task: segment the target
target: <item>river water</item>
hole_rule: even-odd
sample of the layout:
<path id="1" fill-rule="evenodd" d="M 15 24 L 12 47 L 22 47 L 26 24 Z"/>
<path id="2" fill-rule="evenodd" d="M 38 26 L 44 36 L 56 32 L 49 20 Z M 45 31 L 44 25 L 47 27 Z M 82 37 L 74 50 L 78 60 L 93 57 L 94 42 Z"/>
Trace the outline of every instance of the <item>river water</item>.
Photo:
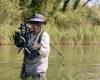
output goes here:
<path id="1" fill-rule="evenodd" d="M 60 45 L 56 45 L 56 47 L 58 50 L 62 52 L 62 53 L 64 57 L 62 62 L 62 57 L 59 55 L 58 54 L 55 49 L 51 48 L 51 50 L 49 58 L 49 65 L 47 73 L 47 79 L 50 80 L 100 80 L 100 46 L 93 46 L 95 45 L 89 46 L 76 46 Z M 8 46 L 2 45 L 4 46 L 0 46 L 0 80 L 20 80 L 19 78 L 21 67 L 22 62 L 23 58 L 23 54 L 22 51 L 18 54 L 17 55 L 17 50 L 15 46 L 12 45 Z"/>

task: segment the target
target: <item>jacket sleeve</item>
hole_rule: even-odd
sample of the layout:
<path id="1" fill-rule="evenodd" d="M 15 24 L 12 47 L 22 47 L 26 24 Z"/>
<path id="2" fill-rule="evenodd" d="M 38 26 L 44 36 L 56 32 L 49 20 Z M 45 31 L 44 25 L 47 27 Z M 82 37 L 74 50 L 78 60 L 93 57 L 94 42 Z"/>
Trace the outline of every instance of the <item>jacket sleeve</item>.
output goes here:
<path id="1" fill-rule="evenodd" d="M 50 40 L 49 36 L 47 32 L 43 32 L 42 38 L 40 43 L 41 45 L 41 47 L 39 51 L 40 55 L 43 55 L 44 57 L 48 57 L 50 50 Z"/>

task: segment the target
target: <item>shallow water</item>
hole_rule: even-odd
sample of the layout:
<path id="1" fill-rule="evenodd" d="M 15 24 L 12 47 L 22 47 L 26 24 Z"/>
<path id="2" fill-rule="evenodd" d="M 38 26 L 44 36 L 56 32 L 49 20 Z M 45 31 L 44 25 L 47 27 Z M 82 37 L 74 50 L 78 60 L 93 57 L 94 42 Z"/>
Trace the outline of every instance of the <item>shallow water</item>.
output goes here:
<path id="1" fill-rule="evenodd" d="M 47 76 L 48 80 L 100 80 L 100 46 L 72 46 L 60 45 L 56 45 L 56 48 L 60 51 L 61 51 L 64 57 L 63 63 L 62 61 L 60 65 L 61 58 L 57 53 L 55 50 L 56 49 L 51 48 L 51 52 L 49 58 L 49 67 L 47 72 Z M 23 53 L 17 54 L 17 51 L 15 46 L 0 46 L 0 80 L 20 80 L 19 77 L 21 66 L 21 65 L 23 58 Z"/>

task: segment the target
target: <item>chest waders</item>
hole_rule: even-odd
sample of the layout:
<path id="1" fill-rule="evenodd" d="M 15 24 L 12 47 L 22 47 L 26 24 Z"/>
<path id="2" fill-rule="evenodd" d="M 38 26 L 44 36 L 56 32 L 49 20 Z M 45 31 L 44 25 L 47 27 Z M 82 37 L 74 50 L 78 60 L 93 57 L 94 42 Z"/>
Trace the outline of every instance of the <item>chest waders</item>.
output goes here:
<path id="1" fill-rule="evenodd" d="M 37 73 L 37 67 L 40 63 L 41 64 L 40 58 L 41 60 L 41 56 L 38 51 L 39 50 L 35 50 L 31 47 L 33 46 L 29 47 L 28 46 L 28 50 L 31 52 L 29 54 L 25 49 L 24 52 L 24 61 L 22 71 L 22 75 L 23 77 L 27 77 L 32 76 Z M 38 45 L 41 41 L 42 36 L 43 32 L 42 30 L 38 35 L 34 37 L 33 34 L 30 39 L 29 41 L 28 39 L 29 46 L 31 43 L 31 45 L 35 43 L 38 43 Z M 24 74 L 24 75 L 23 76 L 23 74 Z"/>

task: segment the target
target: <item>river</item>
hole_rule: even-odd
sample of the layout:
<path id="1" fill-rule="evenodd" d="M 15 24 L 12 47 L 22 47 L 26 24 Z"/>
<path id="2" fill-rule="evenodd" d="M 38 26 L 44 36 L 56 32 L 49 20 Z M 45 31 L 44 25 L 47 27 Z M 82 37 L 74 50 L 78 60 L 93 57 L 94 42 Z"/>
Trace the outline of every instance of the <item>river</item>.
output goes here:
<path id="1" fill-rule="evenodd" d="M 60 51 L 61 51 L 64 57 L 63 61 L 61 61 L 62 59 L 63 58 L 59 55 L 57 53 L 55 49 L 51 48 L 51 50 L 49 58 L 49 65 L 47 73 L 47 76 L 48 80 L 100 80 L 100 46 L 93 46 L 95 45 L 89 46 L 76 46 L 60 45 L 56 45 L 55 47 Z M 23 58 L 23 54 L 22 51 L 18 54 L 17 55 L 17 50 L 15 46 L 11 45 L 9 46 L 4 45 L 0 46 L 0 80 L 20 80 L 19 78 L 21 67 L 22 62 Z"/>

